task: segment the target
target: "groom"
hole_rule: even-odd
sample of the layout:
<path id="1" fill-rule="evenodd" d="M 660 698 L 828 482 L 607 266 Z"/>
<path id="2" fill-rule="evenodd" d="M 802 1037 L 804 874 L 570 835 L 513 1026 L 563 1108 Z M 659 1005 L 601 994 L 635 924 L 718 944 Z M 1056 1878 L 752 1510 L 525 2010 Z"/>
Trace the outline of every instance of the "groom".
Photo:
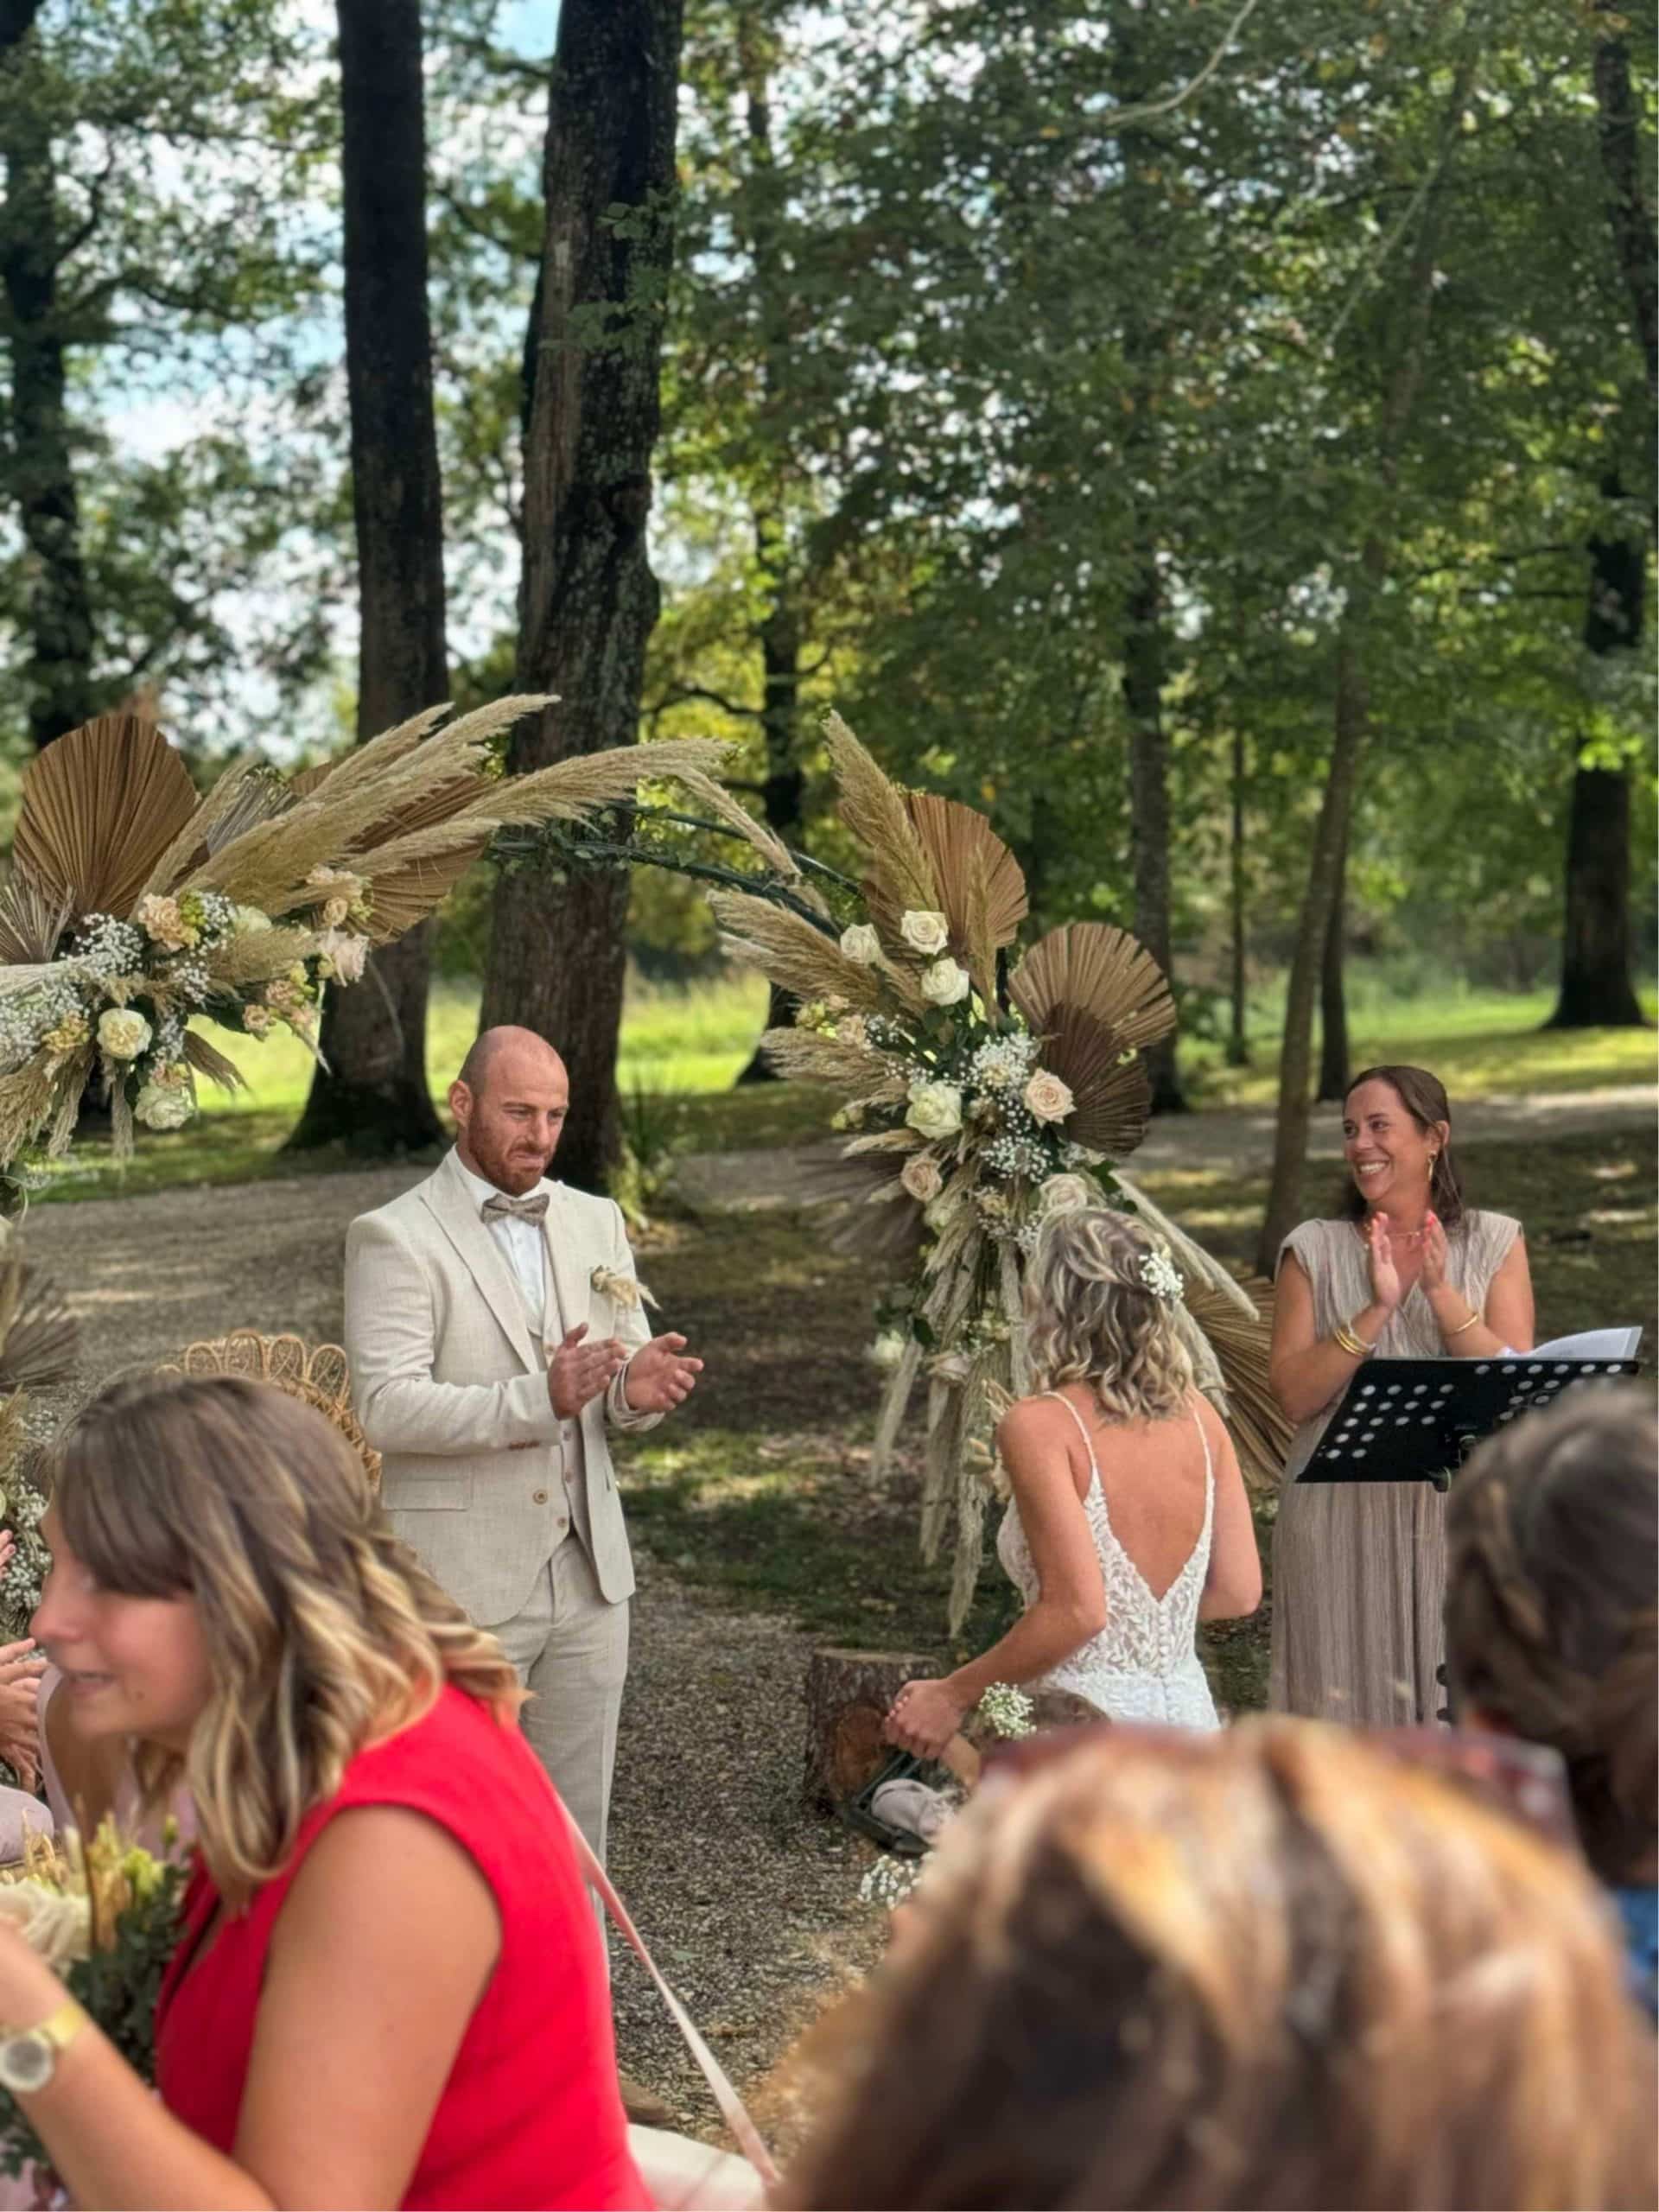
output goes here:
<path id="1" fill-rule="evenodd" d="M 448 1095 L 458 1141 L 435 1173 L 411 1191 L 353 1223 L 346 1242 L 346 1334 L 356 1409 L 369 1444 L 383 1454 L 382 1497 L 393 1529 L 476 1623 L 497 1637 L 531 1695 L 522 1713 L 524 1731 L 584 1835 L 602 1860 L 634 1579 L 605 1428 L 647 1429 L 687 1397 L 702 1367 L 678 1335 L 649 1335 L 621 1216 L 614 1203 L 544 1179 L 569 1109 L 569 1079 L 560 1056 L 530 1030 L 499 1027 L 480 1034 Z"/>

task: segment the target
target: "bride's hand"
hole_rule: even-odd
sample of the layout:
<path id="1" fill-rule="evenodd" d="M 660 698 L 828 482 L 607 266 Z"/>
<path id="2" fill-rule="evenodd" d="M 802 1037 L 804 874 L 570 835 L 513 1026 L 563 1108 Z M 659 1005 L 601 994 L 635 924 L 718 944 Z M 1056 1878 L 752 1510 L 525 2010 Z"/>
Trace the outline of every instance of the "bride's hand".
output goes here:
<path id="1" fill-rule="evenodd" d="M 919 1758 L 936 1758 L 957 1732 L 966 1707 L 944 1681 L 916 1680 L 903 1686 L 887 1714 L 884 1730 L 887 1738 Z"/>
<path id="2" fill-rule="evenodd" d="M 1391 1252 L 1385 1215 L 1376 1213 L 1368 1218 L 1366 1228 L 1370 1281 L 1373 1302 L 1392 1313 L 1401 1302 L 1402 1288 L 1399 1274 Z"/>

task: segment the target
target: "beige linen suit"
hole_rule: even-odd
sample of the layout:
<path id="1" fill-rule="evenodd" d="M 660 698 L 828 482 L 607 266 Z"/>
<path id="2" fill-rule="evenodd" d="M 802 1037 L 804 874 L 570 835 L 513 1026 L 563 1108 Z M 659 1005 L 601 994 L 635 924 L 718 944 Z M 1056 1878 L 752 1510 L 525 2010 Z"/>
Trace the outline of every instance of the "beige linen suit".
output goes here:
<path id="1" fill-rule="evenodd" d="M 662 1417 L 628 1409 L 621 1375 L 570 1422 L 553 1412 L 545 1370 L 562 1334 L 581 1325 L 638 1349 L 651 1334 L 645 1315 L 592 1287 L 596 1269 L 632 1279 L 634 1268 L 620 1213 L 613 1202 L 545 1181 L 546 1310 L 534 1315 L 512 1265 L 482 1218 L 474 1186 L 453 1152 L 428 1180 L 350 1226 L 346 1249 L 346 1336 L 356 1411 L 370 1444 L 383 1454 L 382 1499 L 393 1528 L 476 1624 L 498 1636 L 532 1694 L 524 1715 L 525 1732 L 594 1848 L 602 1856 L 617 1722 L 626 1662 L 628 1603 L 635 1580 L 605 1428 L 646 1429 Z"/>

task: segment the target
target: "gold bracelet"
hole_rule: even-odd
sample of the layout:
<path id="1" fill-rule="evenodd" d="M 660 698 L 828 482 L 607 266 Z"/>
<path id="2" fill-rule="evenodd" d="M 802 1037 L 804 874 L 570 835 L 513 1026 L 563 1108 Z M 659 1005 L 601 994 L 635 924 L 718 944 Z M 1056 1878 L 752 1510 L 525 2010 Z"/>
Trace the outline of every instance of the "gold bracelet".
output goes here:
<path id="1" fill-rule="evenodd" d="M 1443 1342 L 1449 1342 L 1478 1324 L 1483 1317 L 1478 1311 L 1471 1311 L 1467 1319 L 1456 1328 L 1449 1332 L 1443 1332 Z"/>
<path id="2" fill-rule="evenodd" d="M 1365 1343 L 1347 1323 L 1338 1322 L 1332 1332 L 1332 1341 L 1349 1356 L 1363 1360 L 1371 1357 L 1376 1346 Z"/>

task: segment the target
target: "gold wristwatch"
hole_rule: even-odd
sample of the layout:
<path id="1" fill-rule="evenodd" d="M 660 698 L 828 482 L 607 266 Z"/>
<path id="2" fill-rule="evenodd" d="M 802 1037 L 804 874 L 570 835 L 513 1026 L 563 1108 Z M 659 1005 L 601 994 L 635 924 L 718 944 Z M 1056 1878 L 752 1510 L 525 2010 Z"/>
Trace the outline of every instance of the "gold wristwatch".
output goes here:
<path id="1" fill-rule="evenodd" d="M 38 2024 L 25 2029 L 0 2028 L 0 2086 L 16 2096 L 42 2090 L 54 2077 L 60 2056 L 90 2023 L 88 2015 L 76 2000 L 70 1997 Z"/>

